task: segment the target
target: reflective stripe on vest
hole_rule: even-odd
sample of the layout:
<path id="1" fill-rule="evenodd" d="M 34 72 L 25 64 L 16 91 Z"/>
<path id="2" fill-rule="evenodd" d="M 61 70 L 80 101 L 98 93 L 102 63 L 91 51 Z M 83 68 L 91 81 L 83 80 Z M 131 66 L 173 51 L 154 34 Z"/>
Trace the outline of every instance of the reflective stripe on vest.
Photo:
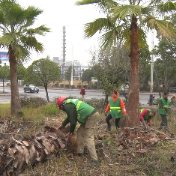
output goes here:
<path id="1" fill-rule="evenodd" d="M 122 100 L 118 97 L 114 103 L 114 101 L 112 97 L 110 99 L 110 104 L 109 102 L 110 108 L 110 113 L 113 119 L 114 118 L 121 118 L 122 116 L 122 112 L 120 104 L 120 100 Z"/>
<path id="2" fill-rule="evenodd" d="M 121 112 L 121 108 L 119 107 L 110 107 L 110 113 L 111 111 L 112 110 L 117 109 L 117 112 Z"/>

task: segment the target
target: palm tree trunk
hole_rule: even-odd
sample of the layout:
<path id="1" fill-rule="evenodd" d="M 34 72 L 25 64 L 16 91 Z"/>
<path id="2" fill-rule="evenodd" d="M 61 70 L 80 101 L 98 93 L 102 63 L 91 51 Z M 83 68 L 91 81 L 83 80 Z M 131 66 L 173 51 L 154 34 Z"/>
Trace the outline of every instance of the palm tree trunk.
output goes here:
<path id="1" fill-rule="evenodd" d="M 137 20 L 136 16 L 133 15 L 132 19 L 131 28 L 131 36 L 130 34 L 131 44 L 130 60 L 131 66 L 130 70 L 129 89 L 129 94 L 127 112 L 129 116 L 129 117 L 126 122 L 126 126 L 131 127 L 138 126 L 140 121 L 139 118 L 139 54 L 138 39 L 138 35 Z"/>
<path id="2" fill-rule="evenodd" d="M 11 115 L 16 115 L 21 109 L 20 101 L 19 97 L 19 93 L 17 79 L 17 66 L 16 57 L 14 52 L 10 44 L 9 49 L 9 54 L 10 70 L 10 75 L 11 85 L 10 83 L 11 87 Z"/>

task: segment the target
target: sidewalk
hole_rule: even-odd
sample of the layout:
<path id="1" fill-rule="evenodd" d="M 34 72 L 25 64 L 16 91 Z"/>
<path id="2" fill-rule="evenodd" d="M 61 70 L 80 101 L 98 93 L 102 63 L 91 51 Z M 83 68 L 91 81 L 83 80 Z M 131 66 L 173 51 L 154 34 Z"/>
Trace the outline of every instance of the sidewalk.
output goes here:
<path id="1" fill-rule="evenodd" d="M 11 96 L 11 92 L 1 92 L 0 90 L 0 96 Z"/>

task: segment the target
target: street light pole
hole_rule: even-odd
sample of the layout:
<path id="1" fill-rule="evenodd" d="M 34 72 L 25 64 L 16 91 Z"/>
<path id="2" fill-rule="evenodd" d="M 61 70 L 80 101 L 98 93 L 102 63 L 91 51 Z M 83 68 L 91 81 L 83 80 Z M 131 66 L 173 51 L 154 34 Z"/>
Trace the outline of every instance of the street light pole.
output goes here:
<path id="1" fill-rule="evenodd" d="M 152 53 L 151 62 L 151 79 L 150 92 L 152 95 L 153 91 L 153 70 L 154 66 L 153 68 L 154 64 L 153 54 Z M 153 51 L 154 47 L 154 30 L 152 30 L 152 43 L 151 47 L 152 45 L 151 51 Z"/>
<path id="2" fill-rule="evenodd" d="M 150 88 L 150 92 L 149 105 L 153 105 L 153 97 L 154 99 L 153 94 L 153 65 L 154 63 L 153 54 L 152 52 L 151 63 L 151 77 Z M 153 53 L 154 45 L 154 30 L 152 30 L 152 39 L 151 46 L 151 50 Z"/>
<path id="3" fill-rule="evenodd" d="M 72 61 L 71 74 L 71 89 L 73 89 L 73 44 L 72 46 Z"/>

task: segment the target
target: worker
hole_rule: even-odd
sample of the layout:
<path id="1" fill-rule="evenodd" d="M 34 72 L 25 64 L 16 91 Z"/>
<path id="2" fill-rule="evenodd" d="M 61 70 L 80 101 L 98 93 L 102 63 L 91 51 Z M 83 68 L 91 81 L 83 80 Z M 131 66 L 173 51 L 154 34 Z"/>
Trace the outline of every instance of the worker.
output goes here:
<path id="1" fill-rule="evenodd" d="M 162 97 L 160 99 L 158 103 L 158 111 L 160 115 L 162 120 L 158 129 L 159 130 L 161 130 L 164 126 L 165 131 L 168 131 L 169 132 L 167 125 L 167 115 L 169 111 L 169 103 L 170 103 L 168 98 L 169 94 L 168 92 L 164 92 Z"/>
<path id="2" fill-rule="evenodd" d="M 99 113 L 96 110 L 96 109 L 82 101 L 78 99 L 68 99 L 65 97 L 60 97 L 57 102 L 59 109 L 65 111 L 67 114 L 67 118 L 63 121 L 61 126 L 58 127 L 58 129 L 62 129 L 63 128 L 69 123 L 70 123 L 70 131 L 66 136 L 66 137 L 70 137 L 74 133 L 77 122 L 77 120 L 80 124 L 80 126 L 77 131 L 77 146 L 78 144 L 77 152 L 78 156 L 82 156 L 84 154 L 84 150 L 85 146 L 86 146 L 88 150 L 93 161 L 92 162 L 93 165 L 99 165 L 98 159 L 95 147 L 94 135 L 95 127 L 97 121 L 99 117 Z"/>
<path id="3" fill-rule="evenodd" d="M 85 91 L 85 87 L 84 85 L 81 89 L 80 93 L 82 96 L 82 101 L 84 101 Z"/>
<path id="4" fill-rule="evenodd" d="M 156 112 L 155 110 L 145 109 L 140 109 L 140 120 L 143 124 L 145 129 L 147 129 L 147 126 L 146 125 L 150 124 L 151 119 L 155 116 Z"/>
<path id="5" fill-rule="evenodd" d="M 120 119 L 122 116 L 122 111 L 125 116 L 127 115 L 125 106 L 123 100 L 119 97 L 118 92 L 117 90 L 113 90 L 112 93 L 112 97 L 111 97 L 109 102 L 107 106 L 105 111 L 106 121 L 108 128 L 109 132 L 111 129 L 110 119 L 114 118 L 115 120 L 115 124 L 117 130 L 119 127 L 119 123 Z M 110 113 L 107 117 L 107 112 L 110 111 Z"/>

